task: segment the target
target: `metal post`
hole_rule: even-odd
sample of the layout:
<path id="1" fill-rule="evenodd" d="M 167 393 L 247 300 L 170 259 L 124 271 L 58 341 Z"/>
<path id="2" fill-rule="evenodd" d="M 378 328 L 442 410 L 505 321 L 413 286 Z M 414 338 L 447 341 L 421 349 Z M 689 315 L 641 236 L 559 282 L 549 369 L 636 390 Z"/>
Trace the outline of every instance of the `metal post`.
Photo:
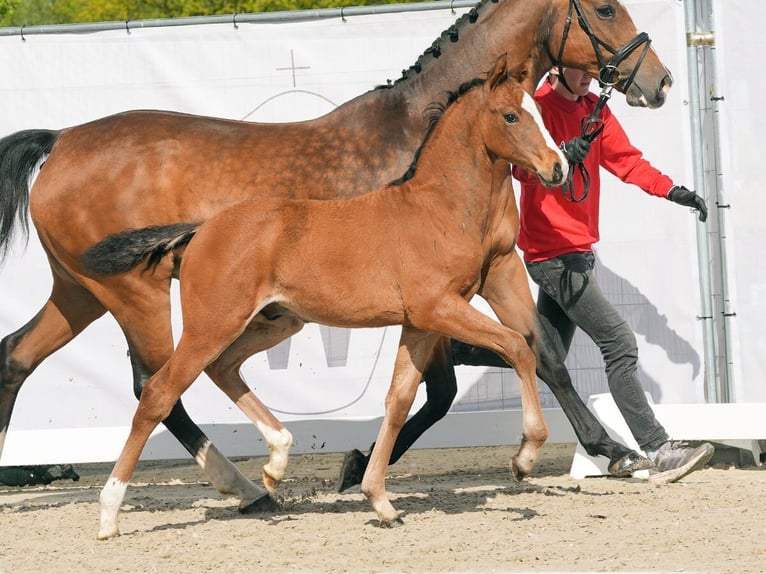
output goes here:
<path id="1" fill-rule="evenodd" d="M 710 41 L 700 44 L 701 49 L 707 48 L 708 57 L 706 68 L 709 89 L 707 91 L 712 111 L 713 138 L 710 144 L 714 154 L 715 182 L 714 188 L 715 196 L 715 204 L 711 214 L 715 219 L 718 231 L 717 236 L 718 259 L 720 267 L 717 271 L 720 283 L 721 303 L 720 309 L 716 309 L 716 318 L 720 315 L 720 341 L 718 351 L 721 355 L 717 389 L 720 402 L 731 402 L 733 398 L 733 359 L 731 335 L 736 314 L 733 310 L 730 293 L 727 253 L 727 239 L 726 224 L 730 208 L 720 168 L 721 162 L 720 118 L 719 110 L 724 98 L 718 91 L 718 80 L 714 21 L 711 0 L 707 0 L 707 5 L 705 26 L 709 31 Z"/>
<path id="2" fill-rule="evenodd" d="M 717 383 L 717 363 L 716 359 L 711 282 L 711 260 L 707 238 L 706 224 L 697 221 L 696 230 L 699 278 L 701 299 L 701 311 L 699 317 L 703 324 L 705 397 L 707 402 L 720 402 Z M 689 92 L 690 119 L 694 184 L 696 190 L 711 205 L 705 184 L 700 115 L 700 102 L 699 69 L 696 37 L 697 33 L 696 2 L 692 0 L 684 0 L 687 41 L 687 61 Z"/>

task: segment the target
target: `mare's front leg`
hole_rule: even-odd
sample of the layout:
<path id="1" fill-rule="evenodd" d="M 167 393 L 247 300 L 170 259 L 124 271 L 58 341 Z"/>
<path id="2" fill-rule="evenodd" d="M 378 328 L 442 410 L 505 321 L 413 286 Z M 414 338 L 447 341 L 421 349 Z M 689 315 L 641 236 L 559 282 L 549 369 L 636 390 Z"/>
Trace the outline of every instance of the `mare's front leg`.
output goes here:
<path id="1" fill-rule="evenodd" d="M 285 315 L 270 320 L 259 314 L 237 340 L 233 343 L 205 370 L 219 388 L 238 406 L 255 425 L 264 437 L 269 448 L 269 460 L 263 468 L 263 482 L 267 489 L 273 492 L 283 480 L 288 461 L 289 450 L 292 444 L 292 435 L 261 401 L 255 395 L 241 378 L 240 369 L 242 363 L 255 353 L 268 349 L 301 330 L 304 322 L 287 311 Z"/>
<path id="2" fill-rule="evenodd" d="M 426 387 L 426 401 L 414 415 L 408 418 L 395 442 L 389 464 L 394 464 L 414 443 L 423 433 L 446 415 L 457 393 L 457 383 L 451 355 L 450 340 L 442 337 L 435 346 L 430 360 L 423 374 Z M 370 457 L 355 449 L 345 454 L 337 489 L 341 492 L 361 482 Z M 370 449 L 375 450 L 375 442 Z"/>
<path id="3" fill-rule="evenodd" d="M 634 472 L 652 467 L 649 460 L 611 438 L 598 420 L 583 402 L 573 385 L 570 374 L 564 362 L 566 354 L 551 325 L 541 324 L 529 286 L 526 270 L 518 254 L 514 252 L 493 261 L 480 293 L 488 302 L 500 321 L 505 325 L 521 333 L 533 346 L 537 353 L 537 374 L 551 390 L 571 424 L 578 439 L 588 453 L 593 456 L 602 455 L 610 459 L 609 470 L 614 476 L 629 476 Z M 479 364 L 496 366 L 499 357 L 490 351 L 462 345 L 456 345 L 455 364 Z"/>
<path id="4" fill-rule="evenodd" d="M 385 475 L 394 445 L 411 407 L 426 364 L 438 339 L 438 335 L 404 326 L 402 332 L 391 384 L 385 400 L 385 415 L 378 436 L 362 481 L 362 490 L 376 512 L 381 526 L 391 526 L 401 523 L 401 518 L 388 499 L 385 492 Z"/>

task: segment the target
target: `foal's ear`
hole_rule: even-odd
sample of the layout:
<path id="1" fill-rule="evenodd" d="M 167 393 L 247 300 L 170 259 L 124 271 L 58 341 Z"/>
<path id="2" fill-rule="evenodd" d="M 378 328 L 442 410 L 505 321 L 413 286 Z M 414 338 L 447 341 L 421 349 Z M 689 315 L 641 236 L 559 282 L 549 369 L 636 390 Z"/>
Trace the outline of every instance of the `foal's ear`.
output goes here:
<path id="1" fill-rule="evenodd" d="M 495 62 L 491 71 L 488 76 L 488 81 L 490 89 L 493 90 L 508 79 L 507 60 L 507 54 L 502 54 Z"/>

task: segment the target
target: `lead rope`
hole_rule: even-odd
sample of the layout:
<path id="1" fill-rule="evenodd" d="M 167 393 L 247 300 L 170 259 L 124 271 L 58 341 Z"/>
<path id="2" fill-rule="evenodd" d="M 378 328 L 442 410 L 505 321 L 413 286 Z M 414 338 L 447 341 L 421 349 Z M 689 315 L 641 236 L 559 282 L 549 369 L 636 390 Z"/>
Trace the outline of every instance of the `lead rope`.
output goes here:
<path id="1" fill-rule="evenodd" d="M 588 196 L 590 185 L 590 176 L 583 162 L 570 163 L 567 177 L 561 188 L 562 193 L 566 198 L 575 203 L 579 203 L 585 200 Z M 581 135 L 588 143 L 592 143 L 599 134 L 603 131 L 604 127 L 603 121 L 600 117 L 601 112 L 609 99 L 614 85 L 604 83 L 602 90 L 594 110 L 588 115 L 582 118 L 581 125 Z M 576 169 L 583 181 L 583 192 L 581 196 L 577 197 L 574 190 L 573 180 Z"/>

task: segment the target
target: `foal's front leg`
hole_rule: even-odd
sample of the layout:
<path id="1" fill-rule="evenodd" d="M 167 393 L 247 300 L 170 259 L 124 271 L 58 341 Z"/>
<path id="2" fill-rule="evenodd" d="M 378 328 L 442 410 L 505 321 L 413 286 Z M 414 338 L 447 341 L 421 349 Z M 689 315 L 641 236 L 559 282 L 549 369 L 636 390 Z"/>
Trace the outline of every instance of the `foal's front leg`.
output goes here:
<path id="1" fill-rule="evenodd" d="M 514 367 L 520 379 L 520 388 L 523 416 L 523 432 L 519 452 L 512 459 L 511 469 L 515 478 L 520 479 L 530 473 L 536 461 L 538 451 L 547 438 L 548 432 L 540 404 L 535 373 L 536 365 L 535 353 L 527 340 L 519 333 L 493 320 L 474 308 L 467 301 L 457 296 L 444 299 L 429 321 L 429 328 L 469 344 L 484 347 L 500 355 L 506 362 Z"/>
<path id="2" fill-rule="evenodd" d="M 426 364 L 439 337 L 435 334 L 418 330 L 410 327 L 403 327 L 391 384 L 385 400 L 386 412 L 362 481 L 361 489 L 378 515 L 380 526 L 392 526 L 401 523 L 400 516 L 388 499 L 385 492 L 385 475 L 394 445 L 411 407 Z"/>

